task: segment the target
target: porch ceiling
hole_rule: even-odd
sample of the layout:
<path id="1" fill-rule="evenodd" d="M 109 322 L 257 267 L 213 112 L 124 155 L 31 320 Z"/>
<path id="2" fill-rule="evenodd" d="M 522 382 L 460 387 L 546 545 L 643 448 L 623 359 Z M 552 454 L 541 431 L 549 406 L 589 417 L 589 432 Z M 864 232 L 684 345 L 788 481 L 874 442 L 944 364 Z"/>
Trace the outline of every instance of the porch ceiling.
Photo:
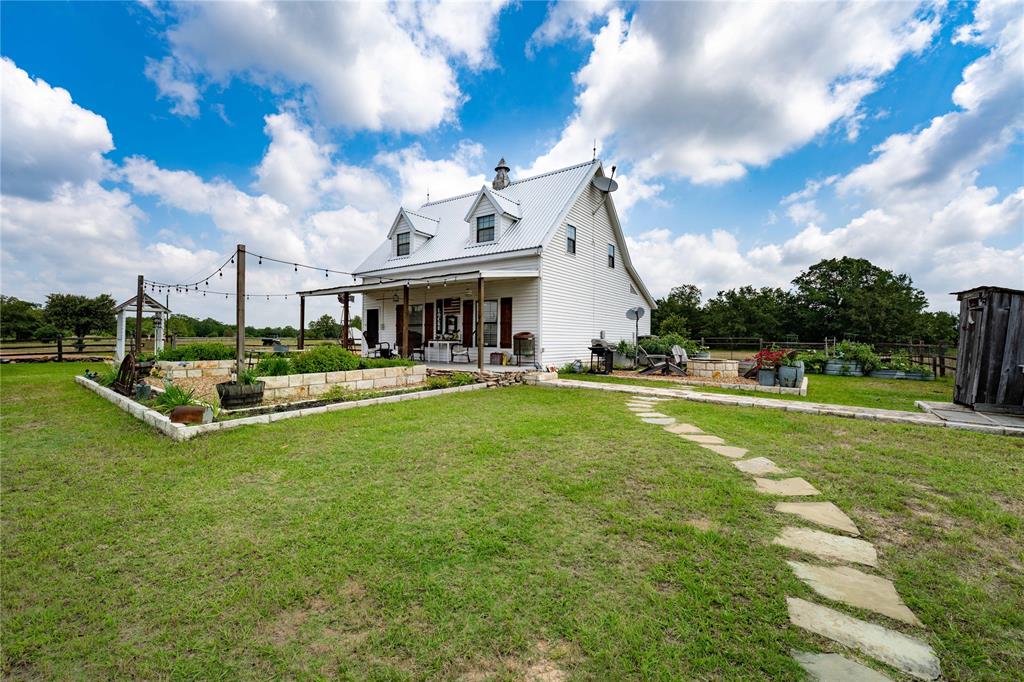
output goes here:
<path id="1" fill-rule="evenodd" d="M 358 284 L 297 292 L 299 296 L 330 296 L 347 293 L 352 294 L 368 293 L 398 288 L 407 285 L 411 286 L 433 284 L 442 284 L 475 281 L 481 278 L 488 280 L 527 279 L 539 277 L 539 272 L 535 270 L 479 270 L 479 271 L 455 273 L 434 276 L 401 278 L 379 282 Z"/>

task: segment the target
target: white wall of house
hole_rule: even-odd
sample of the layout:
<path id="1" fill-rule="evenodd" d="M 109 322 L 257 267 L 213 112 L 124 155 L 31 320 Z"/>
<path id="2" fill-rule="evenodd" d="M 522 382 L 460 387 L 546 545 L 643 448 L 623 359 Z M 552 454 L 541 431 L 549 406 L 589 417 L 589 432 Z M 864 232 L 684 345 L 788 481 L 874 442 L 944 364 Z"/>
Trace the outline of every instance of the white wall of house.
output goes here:
<path id="1" fill-rule="evenodd" d="M 646 315 L 640 320 L 640 335 L 650 334 L 651 307 L 642 294 L 640 284 L 627 272 L 622 258 L 627 247 L 617 239 L 610 221 L 607 204 L 602 204 L 603 194 L 589 183 L 543 250 L 541 257 L 542 315 L 541 342 L 544 366 L 557 366 L 576 359 L 589 359 L 589 343 L 604 330 L 606 339 L 613 344 L 623 339 L 632 340 L 636 324 L 624 316 L 630 307 L 643 306 Z M 576 254 L 567 253 L 566 242 L 568 224 L 576 227 Z M 614 269 L 607 266 L 607 244 L 614 244 L 616 253 Z"/>

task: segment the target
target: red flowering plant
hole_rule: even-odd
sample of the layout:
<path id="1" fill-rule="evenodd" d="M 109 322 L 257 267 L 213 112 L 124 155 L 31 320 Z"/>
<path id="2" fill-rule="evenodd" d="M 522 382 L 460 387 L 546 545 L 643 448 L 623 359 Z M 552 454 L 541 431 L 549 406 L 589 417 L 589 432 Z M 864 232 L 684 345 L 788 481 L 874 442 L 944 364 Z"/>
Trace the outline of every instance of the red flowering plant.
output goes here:
<path id="1" fill-rule="evenodd" d="M 753 357 L 757 369 L 773 369 L 785 363 L 786 359 L 789 355 L 789 351 L 784 349 L 770 349 L 766 348 L 758 352 Z"/>

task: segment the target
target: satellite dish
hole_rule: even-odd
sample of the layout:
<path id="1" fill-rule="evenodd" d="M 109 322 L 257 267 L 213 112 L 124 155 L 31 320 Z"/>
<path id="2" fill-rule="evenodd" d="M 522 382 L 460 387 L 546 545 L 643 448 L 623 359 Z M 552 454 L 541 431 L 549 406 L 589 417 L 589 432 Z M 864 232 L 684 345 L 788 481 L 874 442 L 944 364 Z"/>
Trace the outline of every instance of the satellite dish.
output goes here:
<path id="1" fill-rule="evenodd" d="M 606 193 L 610 193 L 616 191 L 618 187 L 618 183 L 611 178 L 598 176 L 595 176 L 592 180 L 592 184 L 599 190 Z"/>
<path id="2" fill-rule="evenodd" d="M 645 313 L 645 309 L 642 307 L 636 307 L 626 310 L 626 319 L 637 321 L 643 317 Z"/>

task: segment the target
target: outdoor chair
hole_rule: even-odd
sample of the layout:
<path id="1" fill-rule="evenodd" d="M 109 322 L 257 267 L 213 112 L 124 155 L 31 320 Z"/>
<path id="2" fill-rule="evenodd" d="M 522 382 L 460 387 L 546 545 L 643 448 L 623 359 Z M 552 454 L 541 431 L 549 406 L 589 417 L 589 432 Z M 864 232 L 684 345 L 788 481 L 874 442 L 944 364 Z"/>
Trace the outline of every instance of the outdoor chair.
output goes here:
<path id="1" fill-rule="evenodd" d="M 669 360 L 669 356 L 664 354 L 651 354 L 646 352 L 643 348 L 638 346 L 637 350 L 638 364 L 642 366 L 646 365 L 646 369 L 641 370 L 639 374 L 644 375 L 659 372 L 664 375 L 671 373 L 681 375 L 685 375 L 685 371 Z"/>
<path id="2" fill-rule="evenodd" d="M 685 372 L 687 370 L 688 360 L 688 356 L 685 349 L 678 345 L 674 345 L 671 350 L 673 358 L 673 363 L 678 367 Z"/>
<path id="3" fill-rule="evenodd" d="M 378 342 L 376 345 L 371 346 L 364 340 L 365 347 L 364 350 L 364 357 L 375 358 L 390 358 L 392 355 L 392 349 L 390 343 L 383 341 Z"/>
<path id="4" fill-rule="evenodd" d="M 467 364 L 472 362 L 470 354 L 469 348 L 461 344 L 456 344 L 452 346 L 451 353 L 451 358 L 453 363 L 460 357 L 464 358 Z"/>

